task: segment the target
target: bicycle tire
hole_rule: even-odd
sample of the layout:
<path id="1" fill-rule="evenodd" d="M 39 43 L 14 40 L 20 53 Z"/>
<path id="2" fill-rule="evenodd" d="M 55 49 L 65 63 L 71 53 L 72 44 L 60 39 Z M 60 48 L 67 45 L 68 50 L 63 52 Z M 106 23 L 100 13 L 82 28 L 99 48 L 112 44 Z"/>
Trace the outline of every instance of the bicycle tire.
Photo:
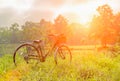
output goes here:
<path id="1" fill-rule="evenodd" d="M 30 47 L 34 49 L 34 52 L 36 52 L 36 58 L 38 55 L 38 59 L 42 60 L 41 59 L 41 52 L 42 54 L 41 50 L 40 50 L 33 45 L 33 44 L 26 43 L 24 44 L 23 44 L 16 48 L 16 50 L 14 52 L 13 57 L 13 61 L 16 66 L 17 66 L 16 60 L 17 60 L 16 56 L 18 52 L 18 51 L 23 50 L 24 51 L 23 47 L 26 47 L 28 49 L 28 47 Z M 28 54 L 28 50 L 26 50 L 26 51 Z M 24 59 L 25 61 L 25 57 L 23 57 Z M 18 55 L 19 55 L 19 54 L 18 53 Z M 28 57 L 29 59 L 29 56 Z"/>
<path id="2" fill-rule="evenodd" d="M 55 53 L 54 53 L 55 64 L 58 64 L 58 58 L 65 60 L 66 59 L 66 60 L 69 60 L 70 64 L 72 60 L 72 54 L 69 48 L 67 45 L 61 45 L 60 46 L 56 48 Z M 68 56 L 68 59 L 67 59 L 67 55 L 70 55 Z M 59 58 L 58 55 L 59 55 Z M 66 55 L 67 54 L 67 55 Z"/>

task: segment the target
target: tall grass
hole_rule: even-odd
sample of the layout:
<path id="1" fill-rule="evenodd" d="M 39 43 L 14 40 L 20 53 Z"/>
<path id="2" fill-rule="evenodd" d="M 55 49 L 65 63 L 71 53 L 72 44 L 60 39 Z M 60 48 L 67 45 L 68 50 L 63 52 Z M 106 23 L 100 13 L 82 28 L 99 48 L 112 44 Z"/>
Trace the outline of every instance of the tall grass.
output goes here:
<path id="1" fill-rule="evenodd" d="M 55 65 L 53 55 L 52 57 L 48 57 L 46 61 L 43 63 L 35 61 L 30 64 L 23 64 L 20 66 L 15 67 L 12 62 L 12 55 L 6 55 L 1 58 L 0 59 L 0 81 L 10 81 L 11 78 L 5 77 L 9 72 L 13 73 L 15 74 L 11 74 L 9 77 L 15 76 L 16 80 L 15 78 L 14 81 L 120 81 L 120 76 L 119 78 L 120 72 L 120 55 L 117 56 L 113 58 L 113 57 L 108 56 L 108 54 L 105 54 L 101 52 L 91 51 L 85 50 L 83 51 L 72 51 L 73 59 L 71 64 L 65 63 L 67 62 L 62 63 L 58 63 L 58 65 Z"/>

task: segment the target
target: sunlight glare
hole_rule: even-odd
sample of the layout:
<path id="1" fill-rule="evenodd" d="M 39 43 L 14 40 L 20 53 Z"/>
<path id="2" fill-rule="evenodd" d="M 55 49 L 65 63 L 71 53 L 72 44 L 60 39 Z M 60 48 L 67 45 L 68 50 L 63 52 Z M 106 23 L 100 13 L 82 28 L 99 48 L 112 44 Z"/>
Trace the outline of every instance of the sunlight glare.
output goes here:
<path id="1" fill-rule="evenodd" d="M 109 0 L 104 1 L 106 0 L 96 1 L 98 0 L 94 1 L 93 1 L 82 3 L 78 5 L 79 4 L 75 5 L 73 5 L 71 4 L 70 6 L 70 2 L 67 3 L 63 5 L 60 9 L 56 10 L 55 15 L 55 17 L 59 15 L 60 14 L 67 16 L 65 15 L 66 13 L 69 14 L 72 14 L 70 13 L 75 14 L 74 17 L 75 19 L 70 20 L 73 22 L 78 22 L 84 25 L 87 23 L 89 23 L 94 15 L 98 13 L 97 12 L 96 10 L 98 7 L 99 6 L 106 4 L 110 5 L 113 9 L 119 6 L 116 6 L 118 5 L 113 4 L 113 0 L 109 1 L 111 0 L 107 1 Z M 69 16 L 70 19 L 71 17 L 70 15 Z M 73 21 L 76 20 L 78 21 Z M 72 15 L 72 19 L 73 17 Z"/>

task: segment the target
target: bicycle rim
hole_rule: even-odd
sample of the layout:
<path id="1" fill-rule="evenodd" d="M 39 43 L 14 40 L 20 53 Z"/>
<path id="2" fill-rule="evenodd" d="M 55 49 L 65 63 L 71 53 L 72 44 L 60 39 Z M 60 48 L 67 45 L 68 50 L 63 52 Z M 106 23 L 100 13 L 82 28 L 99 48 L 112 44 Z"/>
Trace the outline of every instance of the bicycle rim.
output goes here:
<path id="1" fill-rule="evenodd" d="M 68 46 L 62 45 L 60 46 L 56 49 L 54 57 L 55 57 L 55 63 L 58 64 L 70 64 L 72 60 L 72 55 L 70 49 L 69 50 Z"/>
<path id="2" fill-rule="evenodd" d="M 15 51 L 13 57 L 13 61 L 15 65 L 22 65 L 28 63 L 26 64 L 33 62 L 33 60 L 39 60 L 40 58 L 40 54 L 39 56 L 40 52 L 39 51 L 34 45 L 30 44 L 23 44 L 19 46 Z"/>

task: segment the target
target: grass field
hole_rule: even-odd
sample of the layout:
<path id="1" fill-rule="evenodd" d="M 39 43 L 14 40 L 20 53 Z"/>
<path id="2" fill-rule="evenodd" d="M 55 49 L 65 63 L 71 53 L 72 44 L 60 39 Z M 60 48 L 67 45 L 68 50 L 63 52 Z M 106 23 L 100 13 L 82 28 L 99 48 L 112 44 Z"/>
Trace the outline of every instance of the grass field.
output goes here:
<path id="1" fill-rule="evenodd" d="M 120 81 L 120 76 L 119 78 L 120 72 L 120 55 L 119 55 L 115 57 L 112 57 L 108 54 L 110 53 L 97 52 L 94 50 L 78 50 L 76 51 L 72 51 L 73 58 L 71 64 L 65 63 L 67 62 L 61 63 L 60 63 L 56 66 L 54 62 L 54 58 L 52 57 L 48 57 L 46 61 L 47 62 L 42 63 L 38 62 L 35 61 L 30 64 L 20 64 L 20 65 L 16 67 L 13 63 L 12 54 L 4 54 L 4 56 L 1 56 L 0 61 L 0 81 Z"/>

